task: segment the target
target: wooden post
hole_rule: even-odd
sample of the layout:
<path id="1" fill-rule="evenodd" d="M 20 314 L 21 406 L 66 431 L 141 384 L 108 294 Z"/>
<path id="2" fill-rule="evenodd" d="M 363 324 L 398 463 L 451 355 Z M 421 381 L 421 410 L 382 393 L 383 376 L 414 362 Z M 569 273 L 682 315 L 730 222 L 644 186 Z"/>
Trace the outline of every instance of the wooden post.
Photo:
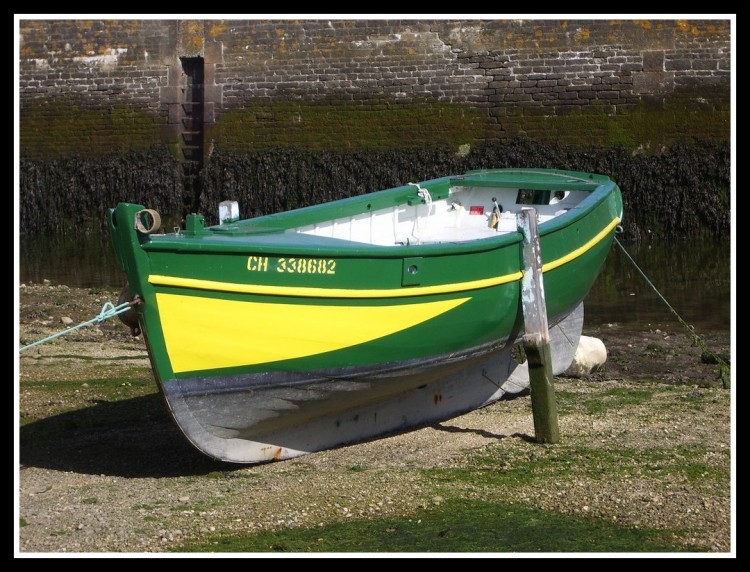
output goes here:
<path id="1" fill-rule="evenodd" d="M 521 293 L 525 326 L 524 347 L 527 359 L 530 382 L 530 390 L 536 438 L 537 442 L 546 443 L 557 443 L 560 439 L 552 370 L 552 364 L 543 279 L 540 243 L 537 227 L 536 208 L 523 207 L 517 216 L 517 224 L 524 237 L 523 253 L 524 265 L 524 273 L 521 286 Z"/>

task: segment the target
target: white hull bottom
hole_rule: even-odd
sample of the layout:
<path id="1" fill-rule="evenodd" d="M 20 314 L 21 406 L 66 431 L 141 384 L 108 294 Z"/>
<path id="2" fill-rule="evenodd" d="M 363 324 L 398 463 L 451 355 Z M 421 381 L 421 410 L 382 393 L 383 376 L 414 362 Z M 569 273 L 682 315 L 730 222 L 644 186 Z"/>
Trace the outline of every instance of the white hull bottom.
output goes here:
<path id="1" fill-rule="evenodd" d="M 228 386 L 222 391 L 200 389 L 209 386 L 210 381 L 194 380 L 190 386 L 174 381 L 163 385 L 163 391 L 176 422 L 189 441 L 201 452 L 220 461 L 252 464 L 285 459 L 374 439 L 431 425 L 488 405 L 506 396 L 520 393 L 530 388 L 527 363 L 518 364 L 513 346 L 506 346 L 496 351 L 457 363 L 452 367 L 430 365 L 410 376 L 405 384 L 403 371 L 392 375 L 383 372 L 376 378 L 321 379 L 290 383 L 283 387 L 258 383 L 238 391 Z M 574 360 L 583 325 L 583 304 L 557 325 L 550 327 L 550 349 L 553 375 L 562 375 Z M 410 388 L 402 392 L 393 392 L 394 384 Z M 367 395 L 368 402 L 362 403 L 362 395 Z M 357 405 L 341 407 L 348 403 Z"/>

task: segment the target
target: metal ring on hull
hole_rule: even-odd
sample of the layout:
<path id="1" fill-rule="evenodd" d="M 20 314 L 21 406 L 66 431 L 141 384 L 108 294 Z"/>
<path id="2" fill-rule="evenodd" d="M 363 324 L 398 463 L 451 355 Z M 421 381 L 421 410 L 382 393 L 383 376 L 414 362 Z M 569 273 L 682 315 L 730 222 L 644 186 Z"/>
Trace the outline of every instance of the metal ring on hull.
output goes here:
<path id="1" fill-rule="evenodd" d="M 150 234 L 158 230 L 161 225 L 161 219 L 159 213 L 152 209 L 143 209 L 135 213 L 134 221 L 135 227 L 139 232 L 146 234 Z"/>
<path id="2" fill-rule="evenodd" d="M 132 307 L 125 312 L 119 315 L 120 320 L 131 329 L 131 334 L 135 337 L 141 334 L 141 330 L 137 312 Z M 128 302 L 132 302 L 134 298 L 130 290 L 129 283 L 126 283 L 119 294 L 118 305 Z"/>

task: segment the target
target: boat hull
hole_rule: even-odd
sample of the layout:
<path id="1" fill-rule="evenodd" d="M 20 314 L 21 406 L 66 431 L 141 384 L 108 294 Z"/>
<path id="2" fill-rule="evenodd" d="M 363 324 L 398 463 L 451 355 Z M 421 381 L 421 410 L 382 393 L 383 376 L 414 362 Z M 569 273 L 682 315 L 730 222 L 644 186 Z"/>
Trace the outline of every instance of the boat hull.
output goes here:
<path id="1" fill-rule="evenodd" d="M 186 378 L 161 385 L 173 416 L 187 439 L 200 451 L 219 460 L 240 463 L 253 463 L 286 459 L 410 430 L 446 420 L 493 403 L 506 396 L 518 394 L 530 388 L 527 364 L 519 354 L 518 339 L 497 346 L 477 348 L 462 355 L 445 355 L 426 360 L 382 365 L 371 369 L 354 368 L 335 372 L 277 373 Z M 549 330 L 553 375 L 562 374 L 572 362 L 583 327 L 583 304 Z"/>

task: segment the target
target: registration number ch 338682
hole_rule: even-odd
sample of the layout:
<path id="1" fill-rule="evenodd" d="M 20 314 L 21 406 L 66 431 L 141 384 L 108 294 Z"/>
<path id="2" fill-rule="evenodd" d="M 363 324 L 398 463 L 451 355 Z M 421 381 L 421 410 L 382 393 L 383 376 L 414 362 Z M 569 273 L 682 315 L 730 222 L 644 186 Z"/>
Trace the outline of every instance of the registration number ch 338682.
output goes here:
<path id="1" fill-rule="evenodd" d="M 336 268 L 336 262 L 334 259 L 281 257 L 277 259 L 269 259 L 269 257 L 257 256 L 249 256 L 247 262 L 247 270 L 254 272 L 263 272 L 274 271 L 284 273 L 311 274 L 324 274 L 331 275 L 335 274 Z"/>

